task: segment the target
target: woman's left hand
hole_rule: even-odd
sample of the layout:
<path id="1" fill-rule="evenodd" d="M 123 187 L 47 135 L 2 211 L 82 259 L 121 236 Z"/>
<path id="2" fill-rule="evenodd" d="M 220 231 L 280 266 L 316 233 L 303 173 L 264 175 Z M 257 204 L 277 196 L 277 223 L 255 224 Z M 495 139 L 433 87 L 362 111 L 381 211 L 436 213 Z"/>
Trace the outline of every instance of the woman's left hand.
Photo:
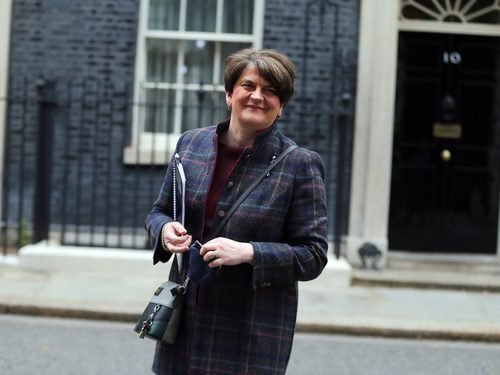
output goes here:
<path id="1" fill-rule="evenodd" d="M 223 237 L 218 237 L 207 242 L 200 248 L 200 255 L 203 257 L 204 261 L 208 263 L 209 267 L 213 268 L 225 265 L 238 265 L 244 263 L 253 264 L 253 254 L 254 256 L 253 246 L 249 243 L 239 242 Z"/>

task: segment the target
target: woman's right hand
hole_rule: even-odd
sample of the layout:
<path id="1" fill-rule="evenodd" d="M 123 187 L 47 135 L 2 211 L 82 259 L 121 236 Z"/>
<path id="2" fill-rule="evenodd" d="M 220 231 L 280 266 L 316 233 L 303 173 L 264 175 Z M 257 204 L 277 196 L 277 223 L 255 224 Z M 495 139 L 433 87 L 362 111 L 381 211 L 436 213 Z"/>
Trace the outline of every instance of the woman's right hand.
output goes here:
<path id="1" fill-rule="evenodd" d="M 162 228 L 161 234 L 162 238 L 162 243 L 165 250 L 174 253 L 182 253 L 188 251 L 192 241 L 192 236 L 187 233 L 187 231 L 181 223 L 174 221 L 165 224 Z"/>

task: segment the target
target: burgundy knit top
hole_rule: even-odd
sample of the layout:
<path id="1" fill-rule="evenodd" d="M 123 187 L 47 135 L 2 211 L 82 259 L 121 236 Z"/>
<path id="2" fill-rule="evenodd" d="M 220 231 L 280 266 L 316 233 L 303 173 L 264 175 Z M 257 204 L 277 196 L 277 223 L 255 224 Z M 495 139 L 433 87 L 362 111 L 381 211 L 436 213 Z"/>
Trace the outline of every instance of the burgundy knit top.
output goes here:
<path id="1" fill-rule="evenodd" d="M 205 220 L 214 220 L 216 207 L 218 201 L 224 189 L 229 182 L 229 178 L 234 168 L 242 156 L 249 147 L 234 147 L 218 142 L 217 159 L 214 174 L 209 191 L 205 207 Z"/>

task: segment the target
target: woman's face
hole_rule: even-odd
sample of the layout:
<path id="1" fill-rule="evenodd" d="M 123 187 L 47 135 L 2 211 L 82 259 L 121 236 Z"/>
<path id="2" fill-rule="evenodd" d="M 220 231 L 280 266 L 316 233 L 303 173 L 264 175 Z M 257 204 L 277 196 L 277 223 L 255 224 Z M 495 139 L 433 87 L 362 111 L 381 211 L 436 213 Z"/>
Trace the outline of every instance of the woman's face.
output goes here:
<path id="1" fill-rule="evenodd" d="M 261 76 L 255 66 L 250 65 L 243 72 L 233 88 L 233 93 L 226 93 L 226 101 L 231 107 L 231 124 L 243 127 L 250 127 L 254 130 L 263 130 L 270 126 L 282 112 L 282 108 L 280 100 L 276 93 L 275 88 Z"/>

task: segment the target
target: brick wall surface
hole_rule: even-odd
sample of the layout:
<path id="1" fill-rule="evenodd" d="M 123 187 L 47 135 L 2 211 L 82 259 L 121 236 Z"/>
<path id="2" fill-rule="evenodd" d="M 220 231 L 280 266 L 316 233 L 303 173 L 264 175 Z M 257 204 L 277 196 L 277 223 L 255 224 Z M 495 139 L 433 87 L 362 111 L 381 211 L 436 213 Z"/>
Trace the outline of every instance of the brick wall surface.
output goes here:
<path id="1" fill-rule="evenodd" d="M 139 7 L 139 0 L 96 0 L 74 1 L 46 0 L 23 0 L 14 2 L 13 11 L 11 54 L 11 75 L 31 77 L 41 75 L 47 78 L 77 78 L 86 77 L 102 79 L 111 75 L 118 79 L 129 80 L 134 72 L 136 36 Z"/>
<path id="2" fill-rule="evenodd" d="M 8 117 L 8 212 L 15 219 L 30 218 L 33 206 L 34 176 L 37 166 L 36 147 L 38 124 L 37 84 L 54 82 L 52 97 L 77 100 L 69 112 L 58 105 L 54 111 L 54 146 L 52 152 L 50 181 L 52 186 L 51 221 L 57 225 L 65 221 L 71 224 L 104 225 L 115 223 L 129 227 L 140 227 L 163 177 L 164 168 L 125 166 L 122 161 L 122 150 L 130 139 L 131 115 L 125 104 L 131 102 L 134 73 L 139 5 L 140 0 L 87 0 L 78 2 L 57 0 L 20 0 L 13 3 L 9 94 L 11 98 L 29 98 L 11 104 Z M 324 157 L 328 171 L 329 204 L 332 212 L 338 178 L 336 174 L 339 148 L 339 130 L 344 124 L 348 130 L 343 141 L 349 146 L 344 160 L 348 166 L 352 131 L 352 101 L 340 99 L 354 97 L 356 68 L 359 1 L 345 0 L 265 0 L 264 46 L 281 50 L 291 56 L 297 66 L 297 80 L 296 95 L 286 110 L 280 125 L 284 132 L 303 145 L 317 150 Z M 81 104 L 90 102 L 93 94 L 101 98 L 97 106 Z M 348 167 L 342 183 L 348 186 L 350 173 Z M 344 212 L 349 200 L 344 197 Z"/>

